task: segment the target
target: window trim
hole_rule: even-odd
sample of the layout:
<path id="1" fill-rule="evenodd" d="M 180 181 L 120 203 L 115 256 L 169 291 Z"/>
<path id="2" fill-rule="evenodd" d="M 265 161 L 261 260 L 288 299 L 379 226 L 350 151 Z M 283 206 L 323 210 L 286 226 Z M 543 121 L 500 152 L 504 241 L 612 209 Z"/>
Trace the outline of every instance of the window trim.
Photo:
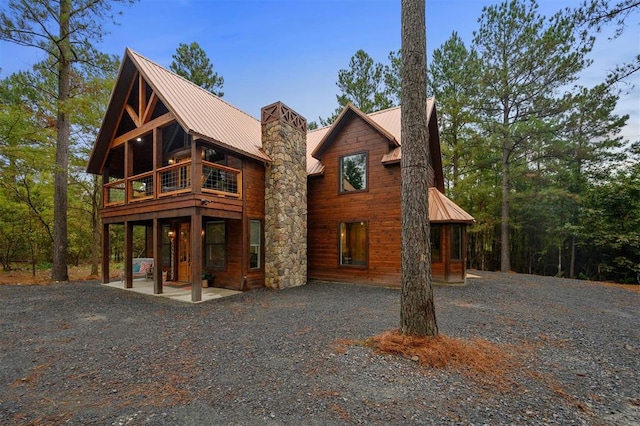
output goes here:
<path id="1" fill-rule="evenodd" d="M 339 268 L 358 269 L 368 269 L 369 261 L 369 221 L 362 219 L 364 220 L 355 220 L 343 221 L 339 222 L 337 228 L 338 232 L 337 251 L 338 257 L 337 262 Z M 365 249 L 364 264 L 350 264 L 342 262 L 342 238 L 341 231 L 342 225 L 352 224 L 353 223 L 360 223 L 364 225 L 365 229 L 365 239 L 364 243 Z"/>
<path id="2" fill-rule="evenodd" d="M 369 191 L 369 184 L 368 182 L 370 173 L 369 172 L 368 151 L 361 151 L 340 156 L 338 159 L 338 194 L 340 195 L 367 192 Z M 349 191 L 342 188 L 343 174 L 343 160 L 347 157 L 355 156 L 358 155 L 365 155 L 365 172 L 364 170 L 365 176 L 364 183 L 365 187 L 362 189 Z"/>

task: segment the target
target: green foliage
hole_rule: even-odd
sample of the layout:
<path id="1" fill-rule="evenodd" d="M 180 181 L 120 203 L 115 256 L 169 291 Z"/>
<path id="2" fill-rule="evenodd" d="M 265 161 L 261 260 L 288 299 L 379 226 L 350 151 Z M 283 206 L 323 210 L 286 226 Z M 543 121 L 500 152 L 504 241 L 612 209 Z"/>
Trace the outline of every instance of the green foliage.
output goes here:
<path id="1" fill-rule="evenodd" d="M 224 83 L 224 78 L 213 71 L 213 66 L 205 51 L 195 41 L 189 44 L 180 43 L 173 56 L 173 60 L 170 65 L 170 69 L 177 74 L 185 78 L 208 91 L 220 97 L 224 97 L 224 92 L 221 91 Z"/>
<path id="2" fill-rule="evenodd" d="M 613 3 L 609 1 L 601 0 L 585 0 L 581 6 L 575 12 L 574 17 L 575 21 L 583 25 L 585 33 L 594 30 L 599 33 L 603 28 L 611 25 L 615 26 L 615 30 L 613 38 L 617 38 L 622 35 L 625 30 L 633 26 L 628 21 L 635 19 L 636 27 L 640 16 L 640 1 L 636 0 L 623 0 Z M 613 85 L 627 80 L 634 74 L 640 71 L 640 53 L 632 57 L 626 59 L 626 62 L 619 64 L 609 71 L 606 81 L 607 85 Z"/>
<path id="3" fill-rule="evenodd" d="M 369 113 L 395 106 L 393 93 L 385 85 L 386 80 L 392 81 L 390 75 L 393 67 L 386 67 L 380 63 L 376 63 L 364 50 L 358 50 L 351 58 L 348 69 L 339 69 L 337 85 L 340 90 L 340 94 L 335 96 L 339 105 L 332 115 L 325 119 L 319 118 L 320 123 L 324 126 L 330 125 L 335 120 L 346 105 L 351 103 L 364 112 Z M 398 90 L 399 86 L 393 89 Z"/>

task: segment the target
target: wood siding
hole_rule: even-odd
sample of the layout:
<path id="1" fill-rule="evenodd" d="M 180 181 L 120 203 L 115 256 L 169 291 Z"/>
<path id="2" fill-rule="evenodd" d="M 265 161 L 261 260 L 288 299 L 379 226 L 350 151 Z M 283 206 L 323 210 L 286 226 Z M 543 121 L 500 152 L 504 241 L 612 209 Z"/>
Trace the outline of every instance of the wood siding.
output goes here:
<path id="1" fill-rule="evenodd" d="M 389 142 L 362 119 L 354 118 L 341 129 L 335 140 L 323 153 L 322 162 L 325 167 L 325 175 L 308 178 L 308 260 L 309 278 L 355 282 L 364 282 L 383 285 L 400 285 L 400 252 L 401 242 L 400 193 L 401 185 L 399 164 L 384 166 L 381 162 L 382 157 L 389 152 Z M 339 232 L 340 222 L 367 222 L 368 255 L 366 267 L 339 265 Z M 365 191 L 339 193 L 338 183 L 340 157 L 363 152 L 367 152 L 367 187 Z"/>
<path id="2" fill-rule="evenodd" d="M 261 250 L 260 269 L 249 269 L 248 261 L 249 256 L 250 220 L 260 220 L 262 223 L 262 230 L 264 234 L 265 200 L 265 166 L 261 163 L 250 161 L 243 162 L 244 188 L 244 218 L 243 222 L 244 244 L 241 255 L 243 271 L 243 281 L 246 276 L 246 280 L 243 284 L 243 290 L 265 286 L 264 259 L 264 241 L 262 241 Z"/>
<path id="3" fill-rule="evenodd" d="M 324 175 L 308 177 L 308 274 L 310 279 L 356 282 L 388 286 L 401 286 L 401 173 L 400 164 L 382 165 L 381 160 L 389 151 L 389 141 L 364 121 L 356 116 L 343 126 L 333 142 L 323 153 L 322 162 L 325 168 Z M 339 252 L 340 224 L 344 222 L 365 222 L 367 226 L 368 253 L 366 266 L 340 265 Z M 367 191 L 339 193 L 340 157 L 363 152 L 367 152 Z M 432 263 L 432 277 L 434 282 L 449 283 L 464 282 L 466 259 L 450 261 L 450 224 L 442 224 L 443 228 L 441 239 L 441 259 Z M 429 168 L 429 186 L 435 186 L 434 170 Z M 465 255 L 466 231 L 463 225 L 463 258 Z"/>

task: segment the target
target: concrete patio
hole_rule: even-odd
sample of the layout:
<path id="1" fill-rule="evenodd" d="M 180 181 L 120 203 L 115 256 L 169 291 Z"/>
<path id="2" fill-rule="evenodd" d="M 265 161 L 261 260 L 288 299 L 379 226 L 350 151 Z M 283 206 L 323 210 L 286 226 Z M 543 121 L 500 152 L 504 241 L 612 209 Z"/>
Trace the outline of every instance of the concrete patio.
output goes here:
<path id="1" fill-rule="evenodd" d="M 170 285 L 166 283 L 163 286 L 163 294 L 154 294 L 153 289 L 153 281 L 142 278 L 140 279 L 133 279 L 133 288 L 125 288 L 123 282 L 119 281 L 113 281 L 103 285 L 116 289 L 134 292 L 151 296 L 167 298 L 181 302 L 192 303 L 200 303 L 208 301 L 231 296 L 242 293 L 243 292 L 228 289 L 211 287 L 206 288 L 202 288 L 202 297 L 201 301 L 195 302 L 191 302 L 191 288 L 189 284 L 180 285 L 176 283 Z"/>

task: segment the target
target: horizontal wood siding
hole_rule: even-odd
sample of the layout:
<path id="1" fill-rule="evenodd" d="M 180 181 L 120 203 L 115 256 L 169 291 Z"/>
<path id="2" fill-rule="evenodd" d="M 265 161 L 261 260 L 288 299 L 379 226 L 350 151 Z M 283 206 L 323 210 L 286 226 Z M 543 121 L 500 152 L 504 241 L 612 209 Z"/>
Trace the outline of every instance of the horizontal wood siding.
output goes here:
<path id="1" fill-rule="evenodd" d="M 264 287 L 265 282 L 264 265 L 264 242 L 262 245 L 262 251 L 261 268 L 254 270 L 248 268 L 249 250 L 249 220 L 258 219 L 262 221 L 264 230 L 265 204 L 265 166 L 261 163 L 250 161 L 245 161 L 243 170 L 245 202 L 244 211 L 244 247 L 242 255 L 244 272 L 243 277 L 247 277 L 244 283 L 244 289 L 250 289 L 260 287 Z"/>
<path id="2" fill-rule="evenodd" d="M 399 286 L 401 269 L 400 249 L 401 245 L 400 193 L 401 185 L 399 164 L 384 167 L 381 162 L 382 157 L 389 152 L 389 142 L 360 118 L 354 118 L 340 131 L 335 140 L 324 152 L 322 162 L 325 167 L 325 175 L 308 179 L 308 258 L 309 278 Z M 358 222 L 363 221 L 367 223 L 368 239 L 368 259 L 366 267 L 339 266 L 339 226 L 341 222 Z M 342 156 L 365 152 L 368 156 L 367 171 L 367 190 L 362 192 L 338 193 L 339 163 Z"/>

